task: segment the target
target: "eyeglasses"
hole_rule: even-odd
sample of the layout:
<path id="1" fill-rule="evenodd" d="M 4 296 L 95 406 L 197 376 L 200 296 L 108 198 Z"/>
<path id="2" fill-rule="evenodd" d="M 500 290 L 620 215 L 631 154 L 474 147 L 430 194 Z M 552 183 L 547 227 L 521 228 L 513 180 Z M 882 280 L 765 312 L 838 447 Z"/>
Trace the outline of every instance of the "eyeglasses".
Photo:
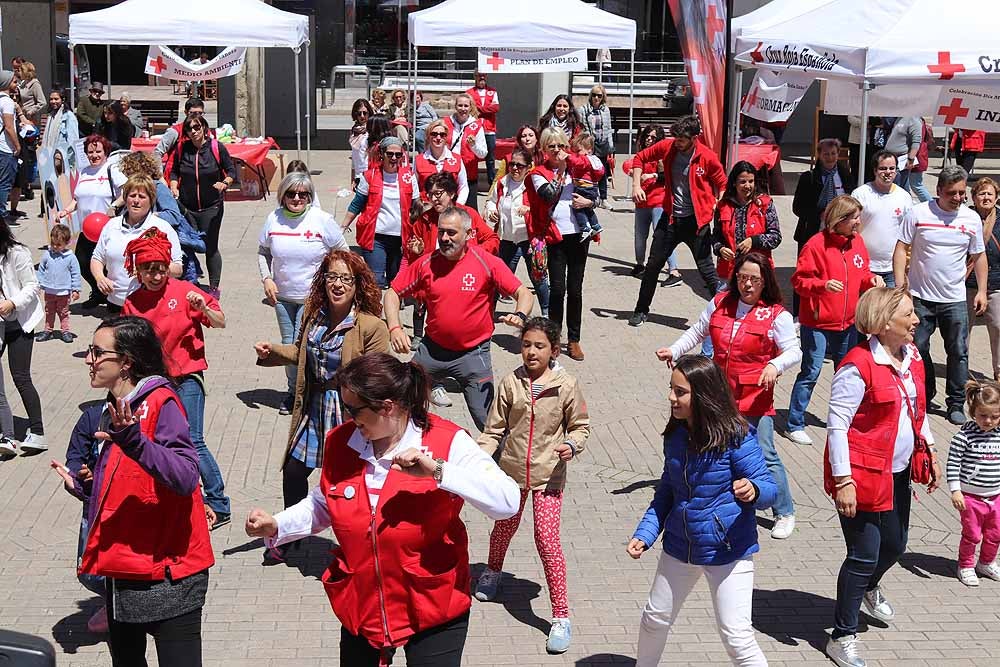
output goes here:
<path id="1" fill-rule="evenodd" d="M 200 117 L 204 115 L 204 111 L 198 111 L 192 110 L 187 113 L 188 117 Z"/>
<path id="2" fill-rule="evenodd" d="M 106 350 L 97 346 L 91 345 L 87 345 L 87 353 L 89 357 L 95 360 L 105 355 L 121 356 L 121 354 L 113 350 Z"/>
<path id="3" fill-rule="evenodd" d="M 391 159 L 401 159 L 403 155 L 403 152 L 388 151 L 384 153 L 386 158 Z"/>
<path id="4" fill-rule="evenodd" d="M 348 274 L 339 274 L 330 272 L 324 273 L 324 279 L 327 285 L 333 285 L 339 282 L 345 286 L 353 286 L 356 280 L 355 276 Z"/>
<path id="5" fill-rule="evenodd" d="M 447 191 L 441 190 L 435 190 L 430 192 L 429 190 L 428 195 L 430 199 L 438 199 L 447 194 Z"/>
<path id="6" fill-rule="evenodd" d="M 546 147 L 549 149 L 564 149 L 568 147 L 568 144 L 562 143 L 558 143 L 560 144 L 550 144 Z"/>
<path id="7" fill-rule="evenodd" d="M 755 287 L 762 285 L 763 281 L 762 277 L 749 275 L 748 274 L 738 273 L 736 277 L 737 281 L 737 284 L 742 284 L 748 282 Z"/>
<path id="8" fill-rule="evenodd" d="M 591 93 L 591 95 L 589 96 L 596 98 L 601 99 L 605 96 L 603 94 L 597 93 Z"/>
<path id="9" fill-rule="evenodd" d="M 156 275 L 167 274 L 168 270 L 167 266 L 163 264 L 153 263 L 148 264 L 138 268 L 138 272 L 145 275 Z"/>
<path id="10" fill-rule="evenodd" d="M 341 399 L 341 403 L 345 410 L 352 419 L 356 419 L 359 413 L 365 409 L 370 409 L 374 411 L 376 408 L 367 404 L 364 404 L 360 406 L 353 406 L 342 400 Z"/>
<path id="11" fill-rule="evenodd" d="M 530 166 L 527 164 L 515 162 L 511 162 L 510 164 L 510 168 L 513 169 L 520 169 L 527 168 Z"/>
<path id="12" fill-rule="evenodd" d="M 285 193 L 285 199 L 300 199 L 311 200 L 311 194 L 306 191 L 290 191 L 290 190 Z"/>
<path id="13" fill-rule="evenodd" d="M 446 137 L 448 132 L 444 131 L 437 131 L 435 132 L 431 132 L 429 136 L 434 137 Z"/>

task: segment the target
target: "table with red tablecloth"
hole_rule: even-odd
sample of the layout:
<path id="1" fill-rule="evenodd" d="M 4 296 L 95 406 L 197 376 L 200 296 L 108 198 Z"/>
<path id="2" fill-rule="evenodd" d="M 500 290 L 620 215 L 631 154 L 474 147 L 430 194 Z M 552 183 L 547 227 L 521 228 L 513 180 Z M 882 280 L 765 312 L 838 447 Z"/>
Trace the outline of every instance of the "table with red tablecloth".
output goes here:
<path id="1" fill-rule="evenodd" d="M 263 142 L 246 142 L 222 143 L 233 160 L 243 163 L 253 171 L 260 181 L 262 196 L 266 197 L 268 190 L 266 177 L 262 168 L 268 158 L 268 152 L 272 149 L 277 149 L 278 145 L 273 138 L 269 137 Z M 131 146 L 132 150 L 152 152 L 159 143 L 159 138 L 133 138 Z"/>

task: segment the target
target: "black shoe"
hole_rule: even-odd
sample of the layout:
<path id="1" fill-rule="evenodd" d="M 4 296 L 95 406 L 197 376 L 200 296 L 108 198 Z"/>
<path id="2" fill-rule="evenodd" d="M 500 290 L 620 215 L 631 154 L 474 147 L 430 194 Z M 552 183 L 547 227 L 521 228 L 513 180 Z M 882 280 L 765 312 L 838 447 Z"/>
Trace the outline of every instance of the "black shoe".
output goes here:
<path id="1" fill-rule="evenodd" d="M 231 514 L 227 513 L 216 513 L 216 520 L 211 527 L 210 530 L 213 531 L 226 525 L 231 523 Z"/>
<path id="2" fill-rule="evenodd" d="M 63 331 L 59 336 L 63 343 L 72 343 L 75 338 L 74 334 L 68 331 Z"/>
<path id="3" fill-rule="evenodd" d="M 630 318 L 628 324 L 633 327 L 638 327 L 647 321 L 648 317 L 648 313 L 634 312 Z"/>
<path id="4" fill-rule="evenodd" d="M 644 274 L 645 268 L 644 264 L 636 264 L 634 268 L 630 271 L 629 275 L 632 277 L 640 277 Z"/>
<path id="5" fill-rule="evenodd" d="M 287 415 L 291 414 L 293 406 L 293 400 L 291 396 L 286 396 L 282 402 L 279 407 L 279 415 Z"/>
<path id="6" fill-rule="evenodd" d="M 52 339 L 54 336 L 54 332 L 50 331 L 43 331 L 36 334 L 35 339 L 36 342 L 45 342 Z"/>
<path id="7" fill-rule="evenodd" d="M 663 281 L 662 286 L 665 287 L 674 287 L 680 285 L 683 281 L 681 277 L 673 274 L 668 274 L 668 277 Z"/>
<path id="8" fill-rule="evenodd" d="M 92 309 L 96 308 L 105 302 L 105 297 L 97 292 L 93 292 L 81 305 L 82 308 L 87 309 Z"/>

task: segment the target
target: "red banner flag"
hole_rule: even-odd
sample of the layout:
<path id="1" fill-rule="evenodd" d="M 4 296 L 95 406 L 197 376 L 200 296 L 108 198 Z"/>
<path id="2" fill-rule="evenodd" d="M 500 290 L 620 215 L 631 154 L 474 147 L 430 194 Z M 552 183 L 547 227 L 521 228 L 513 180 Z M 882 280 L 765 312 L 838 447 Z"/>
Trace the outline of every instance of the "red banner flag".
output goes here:
<path id="1" fill-rule="evenodd" d="M 723 137 L 727 41 L 727 6 L 725 0 L 669 0 L 669 6 L 679 38 L 696 110 L 702 125 L 702 141 L 710 148 L 721 155 L 723 150 Z"/>

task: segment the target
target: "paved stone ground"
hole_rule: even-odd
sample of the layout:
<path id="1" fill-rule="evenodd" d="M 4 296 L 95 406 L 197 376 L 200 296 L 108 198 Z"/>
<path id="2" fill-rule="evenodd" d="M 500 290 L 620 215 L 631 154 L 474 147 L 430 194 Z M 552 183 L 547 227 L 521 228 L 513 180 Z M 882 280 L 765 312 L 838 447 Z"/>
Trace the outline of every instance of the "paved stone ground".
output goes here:
<path id="1" fill-rule="evenodd" d="M 574 630 L 573 648 L 561 658 L 544 654 L 549 608 L 541 567 L 532 542 L 529 513 L 510 550 L 501 596 L 495 604 L 474 603 L 465 665 L 631 665 L 640 614 L 660 551 L 659 545 L 638 562 L 627 557 L 623 547 L 650 499 L 662 467 L 660 433 L 665 422 L 666 374 L 651 352 L 676 338 L 705 305 L 692 289 L 698 278 L 686 250 L 680 251 L 687 285 L 658 290 L 649 322 L 637 330 L 626 325 L 639 285 L 627 275 L 632 257 L 631 208 L 618 201 L 602 245 L 593 247 L 586 278 L 583 340 L 586 362 L 563 362 L 582 379 L 595 427 L 585 455 L 572 464 L 562 534 L 567 557 Z M 229 203 L 221 240 L 225 259 L 222 301 L 230 327 L 207 333 L 209 362 L 206 437 L 224 473 L 237 521 L 212 535 L 217 558 L 204 618 L 206 665 L 336 665 L 339 628 L 317 579 L 328 561 L 329 534 L 309 540 L 284 566 L 261 568 L 261 542 L 245 537 L 241 520 L 252 506 L 280 509 L 280 463 L 289 419 L 276 414 L 285 378 L 280 370 L 256 368 L 251 345 L 257 339 L 277 339 L 278 332 L 272 310 L 263 304 L 255 263 L 257 233 L 274 201 Z M 105 641 L 86 632 L 86 620 L 99 603 L 76 582 L 73 566 L 81 506 L 64 492 L 43 455 L 0 462 L 0 504 L 5 510 L 0 528 L 0 613 L 3 627 L 42 635 L 57 645 L 61 666 L 86 667 L 111 664 Z M 987 581 L 977 590 L 966 589 L 953 578 L 959 523 L 944 491 L 929 497 L 921 491 L 913 509 L 909 554 L 885 578 L 886 591 L 898 611 L 891 630 L 874 623 L 862 628 L 866 656 L 876 665 L 998 664 L 1000 640 L 993 630 L 1000 619 L 999 584 Z M 779 437 L 777 443 L 792 480 L 799 526 L 792 539 L 779 543 L 768 538 L 769 519 L 763 517 L 753 616 L 759 640 L 773 665 L 825 665 L 822 649 L 831 622 L 836 575 L 845 549 L 833 507 L 820 488 L 822 446 L 801 447 Z M 81 405 L 100 397 L 89 387 L 82 356 L 97 319 L 75 314 L 72 328 L 82 336 L 71 346 L 55 341 L 37 346 L 34 367 L 53 455 L 60 458 Z M 664 656 L 664 665 L 720 665 L 728 662 L 717 635 L 707 588 L 702 583 L 688 601 Z M 348 183 L 346 153 L 314 153 L 313 164 L 325 171 L 316 178 L 324 204 L 342 213 L 347 203 L 335 193 Z M 518 365 L 515 333 L 500 324 L 494 340 L 494 362 L 498 377 Z M 481 514 L 466 511 L 475 573 L 487 556 L 489 523 Z M 776 254 L 785 287 L 794 259 L 790 196 L 777 201 L 787 240 Z M 821 444 L 831 369 L 827 363 L 813 399 L 809 433 Z M 982 371 L 989 367 L 985 330 L 974 333 L 972 368 Z M 43 238 L 37 219 L 29 219 L 16 232 L 37 254 Z M 935 415 L 932 426 L 939 443 L 946 444 L 955 429 Z M 777 404 L 786 407 L 792 377 L 780 381 Z M 463 406 L 442 413 L 472 428 Z M 6 385 L 16 413 L 24 415 L 8 374 Z M 802 169 L 788 161 L 786 172 Z"/>

